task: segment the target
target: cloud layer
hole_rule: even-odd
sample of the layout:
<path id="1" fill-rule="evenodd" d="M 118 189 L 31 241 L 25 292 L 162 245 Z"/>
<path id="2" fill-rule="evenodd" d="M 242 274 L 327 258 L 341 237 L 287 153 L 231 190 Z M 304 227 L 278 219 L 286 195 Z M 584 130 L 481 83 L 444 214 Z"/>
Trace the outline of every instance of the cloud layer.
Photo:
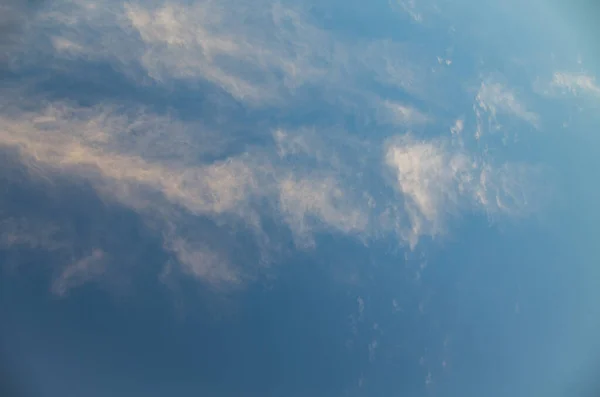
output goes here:
<path id="1" fill-rule="evenodd" d="M 464 114 L 465 108 L 446 110 L 438 116 L 431 109 L 440 109 L 437 81 L 450 75 L 439 72 L 436 56 L 419 51 L 408 42 L 379 38 L 352 40 L 320 25 L 305 6 L 260 1 L 251 5 L 240 1 L 138 2 L 63 0 L 44 4 L 20 39 L 24 44 L 10 47 L 14 74 L 46 65 L 50 75 L 70 68 L 85 81 L 87 70 L 80 65 L 108 65 L 130 85 L 158 87 L 166 95 L 184 85 L 208 102 L 216 102 L 214 114 L 199 114 L 194 120 L 177 109 L 162 110 L 136 100 L 117 98 L 81 101 L 76 98 L 59 98 L 37 88 L 3 86 L 0 110 L 0 146 L 17 153 L 30 174 L 50 180 L 58 176 L 88 183 L 103 200 L 136 213 L 161 235 L 164 249 L 184 273 L 215 286 L 240 285 L 285 254 L 290 239 L 295 249 L 309 250 L 318 245 L 318 235 L 326 233 L 348 237 L 364 244 L 383 237 L 395 239 L 402 248 L 415 249 L 423 237 L 443 236 L 463 214 L 476 213 L 495 217 L 520 216 L 536 209 L 533 165 L 503 161 L 477 145 L 485 120 L 499 129 L 498 116 L 537 127 L 541 117 L 527 107 L 514 90 L 491 79 L 482 80 L 475 98 L 466 93 L 455 93 L 473 109 L 475 123 L 447 113 Z M 59 295 L 105 273 L 106 263 L 115 259 L 96 246 L 72 261 L 60 274 L 52 288 Z M 5 247 L 25 242 L 52 247 L 49 236 L 26 237 L 5 233 L 2 238 Z M 318 108 L 335 116 L 330 123 L 299 117 Z M 236 116 L 243 116 L 252 139 L 229 127 Z M 563 78 L 556 82 L 593 90 L 593 83 Z M 403 2 L 403 8 L 418 23 L 420 17 L 413 3 Z M 249 250 L 256 255 L 240 255 L 232 247 Z M 212 116 L 226 122 L 209 123 Z M 226 95 L 228 106 L 220 103 Z"/>

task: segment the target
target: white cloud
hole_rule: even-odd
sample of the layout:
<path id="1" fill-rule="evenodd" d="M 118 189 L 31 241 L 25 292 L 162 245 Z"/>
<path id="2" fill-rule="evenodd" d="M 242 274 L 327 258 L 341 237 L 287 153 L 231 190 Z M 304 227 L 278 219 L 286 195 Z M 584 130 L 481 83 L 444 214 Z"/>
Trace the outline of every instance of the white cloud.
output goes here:
<path id="1" fill-rule="evenodd" d="M 408 136 L 391 141 L 381 152 L 381 137 L 364 142 L 333 129 L 274 130 L 271 143 L 248 146 L 231 155 L 226 149 L 229 131 L 210 131 L 198 123 L 183 122 L 171 116 L 153 114 L 139 107 L 94 106 L 86 107 L 55 101 L 36 106 L 32 98 L 27 103 L 9 102 L 17 97 L 6 91 L 0 109 L 0 145 L 18 150 L 25 165 L 49 174 L 57 173 L 87 180 L 103 197 L 127 207 L 165 228 L 164 246 L 177 260 L 184 272 L 213 284 L 240 284 L 246 277 L 235 257 L 207 237 L 187 232 L 197 219 L 209 219 L 215 228 L 239 228 L 250 233 L 259 247 L 268 251 L 270 241 L 285 237 L 267 235 L 263 228 L 264 217 L 292 234 L 299 246 L 314 246 L 314 233 L 333 232 L 364 239 L 397 233 L 401 242 L 414 247 L 423 235 L 435 236 L 445 231 L 449 218 L 473 207 L 508 212 L 519 203 L 520 183 L 513 182 L 512 168 L 494 167 L 462 147 L 439 139 L 420 141 Z M 415 50 L 398 41 L 369 39 L 350 42 L 312 24 L 309 14 L 300 9 L 260 0 L 251 4 L 239 0 L 186 2 L 168 1 L 138 2 L 58 0 L 48 5 L 36 20 L 31 46 L 22 51 L 41 52 L 50 64 L 52 58 L 107 62 L 138 82 L 148 76 L 168 86 L 171 81 L 210 82 L 246 105 L 283 105 L 302 86 L 316 87 L 337 105 L 359 97 L 353 108 L 376 118 L 376 122 L 408 126 L 435 122 L 433 117 L 408 104 L 385 100 L 361 87 L 372 80 L 422 99 L 431 94 L 423 88 L 432 84 L 424 63 L 411 56 Z M 479 111 L 513 116 L 535 125 L 538 119 L 509 90 L 498 83 L 482 83 L 477 98 Z M 380 168 L 382 155 L 394 174 L 397 195 L 389 198 Z M 81 264 L 65 275 L 64 285 L 76 285 L 87 278 L 78 275 Z M 421 20 L 414 2 L 405 2 L 413 18 Z M 459 119 L 451 130 L 458 136 L 465 126 Z M 268 140 L 270 130 L 256 133 Z"/>
<path id="2" fill-rule="evenodd" d="M 415 140 L 410 134 L 390 141 L 386 150 L 385 161 L 394 173 L 396 183 L 410 227 L 401 224 L 399 232 L 413 248 L 422 236 L 436 236 L 445 233 L 448 221 L 464 212 L 482 212 L 488 214 L 520 215 L 530 204 L 525 193 L 529 189 L 523 176 L 529 172 L 526 166 L 507 164 L 496 167 L 465 151 L 462 145 L 454 145 L 443 139 L 424 141 Z"/>
<path id="3" fill-rule="evenodd" d="M 476 96 L 476 104 L 482 110 L 490 113 L 491 118 L 495 120 L 498 114 L 504 114 L 510 116 L 516 117 L 532 125 L 537 127 L 539 123 L 539 115 L 531 111 L 519 100 L 514 92 L 499 82 L 489 81 L 485 81 L 481 83 L 478 93 Z"/>
<path id="4" fill-rule="evenodd" d="M 138 186 L 145 186 L 160 192 L 170 201 L 181 205 L 194 213 L 213 212 L 218 213 L 232 210 L 244 197 L 246 191 L 251 190 L 256 182 L 252 172 L 244 163 L 244 159 L 230 159 L 205 166 L 191 164 L 190 157 L 197 146 L 193 144 L 190 132 L 176 122 L 160 116 L 149 115 L 139 112 L 129 117 L 121 115 L 112 109 L 71 107 L 61 103 L 54 103 L 39 111 L 0 117 L 0 141 L 3 145 L 15 147 L 34 160 L 57 169 L 83 174 L 92 177 L 94 172 L 98 172 L 101 180 L 119 182 L 110 186 L 101 184 L 100 189 L 110 189 L 115 198 L 141 209 L 146 205 L 146 200 L 139 193 Z M 196 140 L 203 137 L 202 131 L 194 131 Z M 183 139 L 177 140 L 178 132 Z M 193 153 L 198 157 L 202 153 Z"/>
<path id="5" fill-rule="evenodd" d="M 417 140 L 408 134 L 391 140 L 381 149 L 378 143 L 363 142 L 334 131 L 318 134 L 315 129 L 274 130 L 272 144 L 250 147 L 244 152 L 227 156 L 218 139 L 198 125 L 184 123 L 168 116 L 110 106 L 82 107 L 60 102 L 50 102 L 38 108 L 30 104 L 6 103 L 0 108 L 0 146 L 16 149 L 25 165 L 37 174 L 52 176 L 56 173 L 85 179 L 106 199 L 132 209 L 163 231 L 164 248 L 176 258 L 182 272 L 216 286 L 238 285 L 251 278 L 254 267 L 223 248 L 235 245 L 235 232 L 218 235 L 193 233 L 199 220 L 209 219 L 215 231 L 234 228 L 250 235 L 260 253 L 255 260 L 267 262 L 271 251 L 285 237 L 267 233 L 262 226 L 266 219 L 291 232 L 298 246 L 308 248 L 315 245 L 314 233 L 331 232 L 354 237 L 361 241 L 392 235 L 398 236 L 400 243 L 415 247 L 422 236 L 438 236 L 446 231 L 450 220 L 464 212 L 479 211 L 489 215 L 499 214 L 520 215 L 531 203 L 523 188 L 530 183 L 527 167 L 516 164 L 497 165 L 471 153 L 456 139 Z M 95 260 L 86 260 L 66 271 L 54 289 L 62 291 L 103 274 L 96 254 Z M 384 175 L 379 175 L 382 156 L 394 176 L 395 195 L 386 195 Z M 94 271 L 83 272 L 89 262 Z M 211 159 L 216 152 L 220 160 Z"/>
<path id="6" fill-rule="evenodd" d="M 164 116 L 158 116 L 139 110 L 123 114 L 121 109 L 113 107 L 86 108 L 55 102 L 35 110 L 24 110 L 17 106 L 5 106 L 0 113 L 0 145 L 18 150 L 24 163 L 33 172 L 49 175 L 59 173 L 87 179 L 104 198 L 126 206 L 162 225 L 170 231 L 165 237 L 165 248 L 175 256 L 188 273 L 213 283 L 238 283 L 243 277 L 235 262 L 206 245 L 204 237 L 181 232 L 196 217 L 208 217 L 221 224 L 238 225 L 252 233 L 260 249 L 264 248 L 271 236 L 265 236 L 260 219 L 267 207 L 267 216 L 288 227 L 300 245 L 311 245 L 312 234 L 318 231 L 329 231 L 357 235 L 369 232 L 369 208 L 362 195 L 351 194 L 339 178 L 344 166 L 332 153 L 326 142 L 302 131 L 289 133 L 281 130 L 274 135 L 278 150 L 256 147 L 246 152 L 216 161 L 204 160 L 202 154 L 218 151 L 218 140 L 201 149 L 197 148 L 197 142 L 210 142 L 211 134 Z M 316 158 L 319 172 L 312 172 Z M 310 148 L 297 142 L 310 142 Z M 292 162 L 287 156 L 296 156 Z"/>
<path id="7" fill-rule="evenodd" d="M 249 205 L 252 195 L 269 195 L 269 187 L 259 189 L 258 179 L 264 170 L 248 156 L 233 157 L 225 160 L 204 165 L 190 162 L 190 157 L 195 148 L 187 145 L 191 137 L 178 141 L 170 132 L 183 133 L 185 128 L 175 122 L 171 124 L 162 118 L 141 113 L 130 118 L 100 108 L 90 109 L 72 107 L 62 104 L 53 104 L 37 112 L 15 112 L 9 116 L 5 114 L 0 117 L 0 145 L 15 148 L 21 153 L 24 163 L 33 169 L 49 173 L 65 173 L 88 179 L 104 198 L 116 201 L 161 222 L 182 224 L 186 220 L 177 215 L 182 209 L 189 214 L 200 216 L 233 216 L 239 222 L 247 224 L 252 221 L 252 210 Z M 225 260 L 218 268 L 216 257 L 201 246 L 200 242 L 188 241 L 178 236 L 168 238 L 165 245 L 190 272 L 209 281 L 237 281 L 230 266 Z M 133 143 L 131 133 L 138 130 L 143 131 Z M 153 154 L 162 144 L 167 145 L 159 156 Z M 185 152 L 180 156 L 173 156 L 181 151 Z"/>
<path id="8" fill-rule="evenodd" d="M 63 37 L 52 37 L 52 44 L 55 50 L 60 53 L 75 54 L 81 53 L 85 51 L 81 45 Z"/>
<path id="9" fill-rule="evenodd" d="M 464 120 L 462 119 L 457 119 L 454 124 L 451 128 L 451 133 L 454 135 L 459 135 L 463 132 L 464 128 Z"/>
<path id="10" fill-rule="evenodd" d="M 448 213 L 452 213 L 457 211 L 466 190 L 470 188 L 475 165 L 464 153 L 453 153 L 446 148 L 443 141 L 437 142 L 419 142 L 408 136 L 398 139 L 389 145 L 386 154 L 386 162 L 395 172 L 399 189 L 405 202 L 404 206 L 410 219 L 411 229 L 407 238 L 413 248 L 421 235 L 436 235 L 442 233 Z"/>
<path id="11" fill-rule="evenodd" d="M 424 114 L 416 108 L 412 106 L 388 100 L 382 102 L 381 111 L 382 114 L 380 118 L 382 122 L 389 122 L 401 125 L 413 125 L 424 124 L 432 121 L 430 117 Z"/>
<path id="12" fill-rule="evenodd" d="M 329 229 L 336 230 L 345 234 L 359 234 L 366 231 L 369 223 L 368 214 L 364 211 L 364 207 L 353 203 L 348 193 L 341 188 L 336 180 L 331 178 L 317 179 L 297 179 L 290 177 L 283 180 L 280 184 L 280 205 L 285 218 L 292 229 L 300 245 L 311 246 L 315 244 L 312 238 L 312 231 L 322 225 Z"/>
<path id="13" fill-rule="evenodd" d="M 557 89 L 568 92 L 574 95 L 580 95 L 580 94 L 596 96 L 600 96 L 600 86 L 598 86 L 594 77 L 588 74 L 582 73 L 557 72 L 554 73 L 550 84 L 551 88 Z"/>
<path id="14" fill-rule="evenodd" d="M 191 241 L 182 236 L 177 236 L 165 239 L 165 247 L 176 255 L 177 259 L 180 263 L 184 272 L 204 282 L 216 287 L 223 286 L 228 287 L 240 283 L 242 277 L 238 269 L 235 268 L 223 254 L 217 252 L 210 247 L 203 241 Z"/>

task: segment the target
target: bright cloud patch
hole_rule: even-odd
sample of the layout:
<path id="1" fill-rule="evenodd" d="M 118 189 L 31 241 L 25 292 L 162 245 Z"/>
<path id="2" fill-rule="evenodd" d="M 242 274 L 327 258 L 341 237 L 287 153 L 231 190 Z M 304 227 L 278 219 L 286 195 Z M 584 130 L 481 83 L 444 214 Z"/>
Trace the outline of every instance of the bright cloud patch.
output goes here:
<path id="1" fill-rule="evenodd" d="M 408 135 L 391 142 L 387 148 L 385 159 L 387 164 L 393 171 L 397 179 L 397 188 L 402 195 L 405 210 L 410 222 L 411 228 L 406 230 L 404 236 L 413 247 L 421 235 L 434 236 L 444 233 L 449 220 L 465 211 L 481 211 L 488 214 L 503 213 L 515 215 L 523 212 L 529 204 L 526 198 L 525 191 L 529 189 L 513 173 L 504 174 L 502 169 L 520 172 L 527 172 L 526 168 L 507 165 L 498 168 L 486 163 L 485 159 L 471 154 L 443 139 L 430 141 L 419 141 Z"/>
<path id="2" fill-rule="evenodd" d="M 583 94 L 585 95 L 600 96 L 600 86 L 597 85 L 594 77 L 583 73 L 575 73 L 555 72 L 551 82 L 551 87 L 564 90 L 575 95 Z"/>

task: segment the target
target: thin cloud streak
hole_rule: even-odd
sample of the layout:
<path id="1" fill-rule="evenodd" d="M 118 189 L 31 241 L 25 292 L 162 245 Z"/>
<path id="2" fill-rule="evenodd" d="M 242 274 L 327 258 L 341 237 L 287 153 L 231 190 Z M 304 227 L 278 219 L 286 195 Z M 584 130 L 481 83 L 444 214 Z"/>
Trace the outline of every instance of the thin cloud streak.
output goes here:
<path id="1" fill-rule="evenodd" d="M 179 121 L 141 111 L 130 111 L 126 117 L 111 107 L 82 108 L 54 102 L 36 111 L 11 109 L 10 116 L 4 111 L 0 118 L 0 145 L 18 150 L 24 163 L 36 172 L 59 173 L 91 181 L 100 195 L 160 222 L 172 231 L 165 238 L 165 245 L 192 274 L 210 281 L 222 280 L 235 283 L 244 278 L 236 264 L 225 258 L 218 267 L 219 254 L 201 240 L 184 238 L 180 231 L 185 229 L 188 216 L 210 218 L 251 231 L 258 246 L 267 250 L 273 237 L 263 231 L 262 222 L 266 217 L 288 227 L 299 247 L 314 247 L 314 232 L 326 231 L 368 239 L 392 233 L 414 248 L 421 236 L 435 236 L 444 232 L 448 216 L 469 210 L 471 204 L 482 205 L 487 212 L 505 208 L 497 204 L 501 194 L 515 196 L 518 186 L 500 185 L 494 177 L 496 168 L 441 140 L 419 142 L 407 136 L 394 140 L 383 149 L 386 164 L 395 172 L 399 197 L 375 194 L 368 185 L 376 182 L 357 177 L 365 166 L 377 171 L 377 157 L 361 159 L 369 144 L 357 142 L 341 151 L 332 150 L 337 143 L 320 139 L 311 129 L 295 131 L 276 131 L 273 135 L 275 145 L 256 148 L 218 161 L 203 162 L 190 156 L 195 147 L 187 144 L 197 132 Z M 156 144 L 167 144 L 165 152 L 178 155 L 159 157 L 153 151 Z M 154 140 L 128 139 L 137 130 L 146 131 Z M 182 140 L 162 140 L 156 137 L 169 136 L 172 129 Z M 384 172 L 379 184 L 385 185 Z"/>

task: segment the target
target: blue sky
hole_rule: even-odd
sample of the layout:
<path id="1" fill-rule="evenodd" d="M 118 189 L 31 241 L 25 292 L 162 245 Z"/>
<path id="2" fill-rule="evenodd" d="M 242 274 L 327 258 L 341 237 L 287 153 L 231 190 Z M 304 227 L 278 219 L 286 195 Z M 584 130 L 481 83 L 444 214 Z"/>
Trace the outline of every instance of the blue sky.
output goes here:
<path id="1" fill-rule="evenodd" d="M 353 1 L 178 1 L 56 0 L 23 2 L 4 0 L 0 15 L 0 322 L 0 382 L 16 396 L 280 396 L 284 397 L 391 396 L 590 396 L 596 391 L 599 319 L 596 227 L 600 192 L 596 182 L 600 93 L 597 52 L 591 42 L 583 3 L 573 7 L 542 3 L 406 0 L 365 2 Z"/>

